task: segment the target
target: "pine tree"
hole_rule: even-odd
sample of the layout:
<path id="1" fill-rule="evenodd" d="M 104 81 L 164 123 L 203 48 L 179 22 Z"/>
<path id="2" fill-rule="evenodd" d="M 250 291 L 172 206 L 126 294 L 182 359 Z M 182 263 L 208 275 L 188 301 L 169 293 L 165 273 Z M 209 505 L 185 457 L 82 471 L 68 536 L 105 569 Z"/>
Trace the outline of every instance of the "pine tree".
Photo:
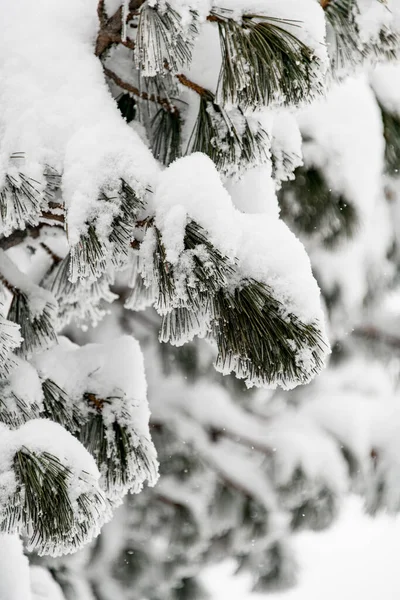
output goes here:
<path id="1" fill-rule="evenodd" d="M 342 498 L 351 490 L 363 495 L 367 512 L 400 510 L 398 430 L 400 422 L 395 389 L 399 374 L 393 304 L 399 282 L 398 215 L 400 151 L 400 11 L 395 0 L 225 0 L 220 5 L 204 0 L 36 0 L 0 4 L 0 423 L 0 597 L 69 600 L 200 600 L 208 596 L 199 577 L 204 566 L 230 556 L 253 577 L 255 590 L 278 590 L 295 583 L 297 568 L 289 540 L 293 530 L 327 528 L 339 513 Z"/>

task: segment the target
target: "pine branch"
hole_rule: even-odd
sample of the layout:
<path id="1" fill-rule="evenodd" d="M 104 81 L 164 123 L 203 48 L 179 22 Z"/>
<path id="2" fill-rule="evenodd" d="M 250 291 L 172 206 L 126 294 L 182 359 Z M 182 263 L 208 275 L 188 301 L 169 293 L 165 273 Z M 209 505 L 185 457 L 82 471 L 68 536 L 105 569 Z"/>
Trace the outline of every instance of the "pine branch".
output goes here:
<path id="1" fill-rule="evenodd" d="M 357 229 L 359 221 L 357 211 L 352 203 L 341 193 L 334 191 L 326 181 L 321 170 L 315 168 L 298 167 L 294 173 L 295 177 L 292 181 L 284 182 L 278 195 L 283 220 L 294 230 L 311 238 L 320 240 L 328 248 L 332 249 L 346 239 L 351 239 Z"/>
<path id="2" fill-rule="evenodd" d="M 14 462 L 17 488 L 0 517 L 0 531 L 10 533 L 22 533 L 26 536 L 28 549 L 37 551 L 39 555 L 48 554 L 55 556 L 78 549 L 99 529 L 99 525 L 108 515 L 108 508 L 100 491 L 87 482 L 83 473 L 76 479 L 76 474 L 56 457 L 47 452 L 35 452 L 24 446 L 15 453 Z M 73 501 L 70 496 L 72 481 L 81 488 L 79 494 Z"/>
<path id="3" fill-rule="evenodd" d="M 194 9 L 190 11 L 191 19 L 189 24 L 183 23 L 181 16 L 170 4 L 166 4 L 164 10 L 159 10 L 148 2 L 140 8 L 135 45 L 134 59 L 136 67 L 143 75 L 152 77 L 160 73 L 175 73 L 186 64 L 190 63 L 192 49 L 195 38 L 199 32 L 197 24 L 198 14 Z"/>
<path id="4" fill-rule="evenodd" d="M 158 466 L 155 452 L 152 442 L 143 436 L 138 436 L 130 424 L 131 418 L 129 411 L 129 399 L 112 397 L 101 398 L 90 392 L 84 394 L 84 399 L 90 408 L 89 416 L 77 435 L 79 439 L 95 459 L 102 476 L 102 484 L 109 500 L 113 503 L 120 503 L 122 496 L 129 490 L 136 494 L 140 491 L 146 478 L 152 486 L 157 479 Z M 111 407 L 118 402 L 125 402 L 126 406 L 119 409 L 118 415 L 109 412 L 104 416 L 107 406 Z M 109 416 L 114 416 L 111 422 Z"/>
<path id="5" fill-rule="evenodd" d="M 200 96 L 203 97 L 203 96 L 208 98 L 210 96 L 211 92 L 205 88 L 201 86 L 187 78 L 184 74 L 177 74 L 176 76 L 179 82 L 184 86 L 190 89 L 195 92 Z"/>

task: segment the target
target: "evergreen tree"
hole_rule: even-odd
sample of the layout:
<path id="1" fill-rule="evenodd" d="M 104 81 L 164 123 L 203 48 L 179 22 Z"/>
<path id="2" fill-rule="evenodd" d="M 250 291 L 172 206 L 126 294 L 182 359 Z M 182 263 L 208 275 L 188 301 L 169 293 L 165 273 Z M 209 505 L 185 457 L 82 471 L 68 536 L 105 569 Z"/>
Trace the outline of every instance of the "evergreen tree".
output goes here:
<path id="1" fill-rule="evenodd" d="M 400 510 L 400 410 L 395 399 L 399 370 L 395 301 L 399 284 L 400 66 L 400 10 L 395 0 L 224 0 L 220 5 L 207 0 L 14 0 L 0 3 L 0 468 L 0 597 L 9 599 L 96 600 L 199 600 L 207 596 L 199 578 L 203 566 L 229 556 L 252 575 L 256 591 L 277 590 L 296 582 L 296 559 L 290 548 L 290 533 L 301 528 L 322 529 L 332 524 L 348 491 L 363 494 L 367 512 Z"/>

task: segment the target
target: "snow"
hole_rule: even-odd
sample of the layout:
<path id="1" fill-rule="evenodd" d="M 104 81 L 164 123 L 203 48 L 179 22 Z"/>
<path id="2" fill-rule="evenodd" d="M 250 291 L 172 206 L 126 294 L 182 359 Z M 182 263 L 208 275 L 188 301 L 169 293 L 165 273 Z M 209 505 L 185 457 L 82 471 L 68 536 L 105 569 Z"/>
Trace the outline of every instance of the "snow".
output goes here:
<path id="1" fill-rule="evenodd" d="M 320 292 L 311 272 L 310 261 L 302 245 L 282 221 L 276 215 L 266 214 L 243 214 L 234 208 L 232 201 L 219 176 L 211 160 L 201 153 L 195 153 L 176 161 L 161 174 L 158 185 L 154 193 L 154 202 L 156 213 L 156 223 L 161 231 L 168 261 L 175 266 L 184 248 L 184 213 L 207 231 L 210 242 L 231 259 L 237 259 L 239 273 L 242 278 L 253 278 L 270 286 L 276 298 L 281 301 L 285 308 L 306 323 L 324 322 L 320 306 Z"/>
<path id="2" fill-rule="evenodd" d="M 30 575 L 32 594 L 33 595 L 32 600 L 65 600 L 60 587 L 52 577 L 48 570 L 43 567 L 34 565 L 30 567 Z"/>
<path id="3" fill-rule="evenodd" d="M 396 115 L 400 116 L 400 100 L 398 91 L 400 87 L 400 68 L 398 64 L 381 64 L 374 68 L 370 76 L 371 84 L 376 95 L 379 101 L 387 111 Z"/>
<path id="4" fill-rule="evenodd" d="M 29 174 L 43 170 L 42 165 L 48 164 L 62 174 L 63 197 L 68 208 L 68 235 L 71 246 L 77 244 L 81 234 L 86 232 L 88 221 L 95 218 L 99 236 L 106 237 L 112 217 L 116 209 L 115 203 L 97 202 L 100 190 L 105 189 L 111 192 L 117 187 L 122 176 L 136 190 L 143 194 L 148 182 L 156 176 L 158 170 L 157 163 L 139 137 L 121 118 L 118 109 L 107 88 L 100 61 L 94 56 L 93 47 L 98 26 L 97 11 L 97 0 L 71 0 L 65 4 L 48 0 L 41 0 L 34 5 L 28 0 L 15 0 L 2 17 L 0 28 L 0 132 L 0 171 L 2 179 L 9 168 L 9 156 L 22 149 L 26 158 L 23 170 Z M 38 37 L 37 32 L 44 30 L 47 35 Z"/>
<path id="5" fill-rule="evenodd" d="M 8 372 L 14 363 L 14 359 L 12 355 L 12 351 L 19 347 L 22 341 L 20 333 L 20 326 L 6 319 L 0 315 L 0 356 L 2 368 L 1 367 L 0 378 L 1 378 L 8 374 Z"/>
<path id="6" fill-rule="evenodd" d="M 114 445 L 114 435 L 113 424 L 117 423 L 127 431 L 132 449 L 127 468 L 129 475 L 126 483 L 118 483 L 110 490 L 106 483 L 107 474 L 105 465 L 100 466 L 102 475 L 101 484 L 107 493 L 107 497 L 115 503 L 119 503 L 128 490 L 138 493 L 147 479 L 149 486 L 155 485 L 158 477 L 158 467 L 156 451 L 151 441 L 149 426 L 150 413 L 146 397 L 147 387 L 144 371 L 143 358 L 138 342 L 131 336 L 126 335 L 102 344 L 87 344 L 81 347 L 74 344 L 65 338 L 60 338 L 60 344 L 49 351 L 35 356 L 34 362 L 42 377 L 51 379 L 68 394 L 71 402 L 76 404 L 86 417 L 96 414 L 96 409 L 89 400 L 92 396 L 101 403 L 101 414 L 110 448 Z M 145 461 L 135 455 L 136 448 L 146 456 Z"/>
<path id="7" fill-rule="evenodd" d="M 28 298 L 30 314 L 32 319 L 39 317 L 43 312 L 46 309 L 55 315 L 57 308 L 56 302 L 52 294 L 48 291 L 34 284 L 28 276 L 21 272 L 4 251 L 0 249 L 0 274 L 8 284 L 25 294 Z"/>
<path id="8" fill-rule="evenodd" d="M 256 214 L 265 213 L 272 217 L 279 218 L 279 209 L 275 189 L 275 183 L 273 178 L 271 165 L 268 163 L 248 169 L 239 180 L 228 179 L 225 184 L 235 207 L 242 212 Z"/>
<path id="9" fill-rule="evenodd" d="M 326 600 L 353 600 L 358 597 L 367 600 L 394 600 L 400 595 L 400 581 L 398 575 L 398 557 L 400 550 L 400 520 L 385 515 L 372 519 L 362 513 L 361 499 L 352 496 L 348 501 L 341 517 L 335 525 L 325 532 L 319 533 L 305 532 L 298 535 L 294 540 L 294 547 L 300 562 L 300 580 L 298 586 L 286 592 L 262 594 L 250 593 L 250 577 L 245 575 L 234 576 L 234 565 L 228 561 L 221 565 L 215 565 L 205 571 L 203 578 L 211 594 L 211 600 L 262 600 L 266 598 L 273 600 L 318 600 L 322 597 Z"/>
<path id="10" fill-rule="evenodd" d="M 384 156 L 384 143 L 381 114 L 373 93 L 365 76 L 348 79 L 340 85 L 333 86 L 326 99 L 302 110 L 298 116 L 301 132 L 308 139 L 303 145 L 304 163 L 306 167 L 315 167 L 321 170 L 329 186 L 338 194 L 342 194 L 357 209 L 358 226 L 352 239 L 344 242 L 333 251 L 325 250 L 319 245 L 315 247 L 311 242 L 306 243 L 312 262 L 324 290 L 329 292 L 339 285 L 343 301 L 349 317 L 359 312 L 367 291 L 366 268 L 372 275 L 379 269 L 380 276 L 387 265 L 386 254 L 390 231 L 389 213 L 387 205 L 382 200 L 382 179 Z"/>
<path id="11" fill-rule="evenodd" d="M 36 598 L 32 598 L 30 587 L 30 582 L 29 563 L 28 559 L 23 553 L 23 548 L 22 541 L 15 535 L 11 535 L 0 533 L 0 600 L 36 600 Z"/>
<path id="12" fill-rule="evenodd" d="M 126 398 L 125 409 L 131 409 L 134 422 L 134 428 L 141 434 L 148 435 L 149 411 L 146 398 L 147 387 L 144 372 L 143 357 L 138 343 L 132 336 L 124 336 L 102 344 L 87 344 L 81 347 L 74 344 L 61 336 L 59 345 L 46 352 L 35 356 L 34 363 L 42 377 L 49 378 L 66 391 L 72 400 L 81 401 L 85 393 L 89 392 L 100 398 Z M 112 420 L 112 408 L 109 417 Z"/>
<path id="13" fill-rule="evenodd" d="M 372 42 L 377 44 L 381 44 L 380 33 L 383 30 L 392 30 L 396 31 L 396 16 L 393 10 L 396 5 L 396 0 L 385 0 L 385 2 L 378 2 L 375 0 L 357 0 L 359 11 L 355 11 L 355 17 L 359 32 L 360 39 L 362 43 L 367 44 Z"/>

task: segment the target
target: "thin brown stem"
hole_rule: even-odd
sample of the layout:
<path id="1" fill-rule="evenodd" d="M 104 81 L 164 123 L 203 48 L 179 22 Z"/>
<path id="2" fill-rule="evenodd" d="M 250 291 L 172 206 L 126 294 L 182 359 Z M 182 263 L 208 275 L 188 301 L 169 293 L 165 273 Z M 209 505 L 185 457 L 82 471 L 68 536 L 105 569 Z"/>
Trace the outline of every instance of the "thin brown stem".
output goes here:
<path id="1" fill-rule="evenodd" d="M 154 102 L 160 105 L 169 112 L 177 113 L 179 110 L 166 99 L 140 90 L 136 87 L 131 84 L 124 81 L 115 73 L 103 65 L 104 74 L 112 80 L 122 89 L 130 93 L 143 100 L 148 101 Z"/>
<path id="2" fill-rule="evenodd" d="M 199 95 L 202 96 L 210 96 L 210 91 L 205 88 L 190 80 L 183 74 L 177 74 L 176 76 L 179 82 L 184 86 L 190 89 L 195 92 Z"/>
<path id="3" fill-rule="evenodd" d="M 44 223 L 40 223 L 36 226 L 28 226 L 23 230 L 18 230 L 14 231 L 11 235 L 7 236 L 0 239 L 0 248 L 5 251 L 20 244 L 26 240 L 27 238 L 36 239 L 40 236 L 41 230 L 45 227 L 53 227 Z M 53 226 L 61 227 L 55 224 Z"/>

